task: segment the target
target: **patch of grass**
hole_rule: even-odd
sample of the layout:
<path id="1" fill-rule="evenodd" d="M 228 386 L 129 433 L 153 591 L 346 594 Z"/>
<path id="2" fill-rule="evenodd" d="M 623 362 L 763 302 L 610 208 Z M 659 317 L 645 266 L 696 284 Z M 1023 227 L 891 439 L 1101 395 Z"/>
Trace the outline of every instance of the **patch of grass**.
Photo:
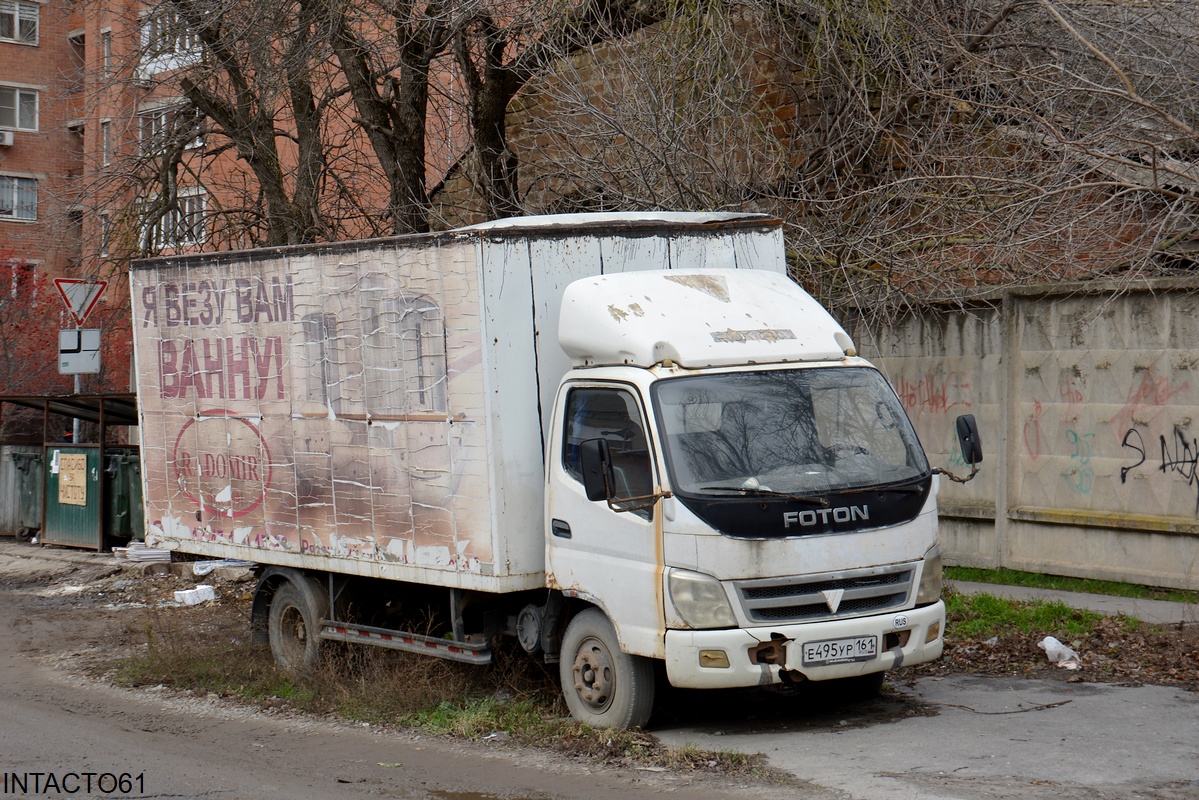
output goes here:
<path id="1" fill-rule="evenodd" d="M 444 701 L 435 706 L 419 710 L 401 719 L 402 724 L 431 734 L 478 740 L 499 738 L 520 744 L 587 758 L 601 763 L 626 766 L 654 766 L 680 771 L 702 770 L 728 776 L 733 775 L 786 783 L 791 777 L 771 769 L 761 756 L 727 751 L 708 751 L 690 745 L 680 748 L 664 747 L 653 737 L 641 731 L 621 731 L 589 727 L 564 717 L 559 709 L 560 703 L 556 691 L 518 699 L 490 696 Z"/>
<path id="2" fill-rule="evenodd" d="M 1019 571 L 1005 568 L 991 569 L 954 566 L 944 568 L 945 579 L 954 580 L 1010 585 L 1142 599 L 1164 600 L 1174 602 L 1199 603 L 1199 592 L 1143 586 L 1137 584 L 1066 577 Z"/>
<path id="3" fill-rule="evenodd" d="M 1087 610 L 1073 608 L 1058 601 L 1016 601 L 985 594 L 967 595 L 956 592 L 947 592 L 945 598 L 947 610 L 947 637 L 968 640 L 986 639 L 993 636 L 1046 634 L 1064 638 L 1073 638 L 1089 634 L 1105 615 Z"/>

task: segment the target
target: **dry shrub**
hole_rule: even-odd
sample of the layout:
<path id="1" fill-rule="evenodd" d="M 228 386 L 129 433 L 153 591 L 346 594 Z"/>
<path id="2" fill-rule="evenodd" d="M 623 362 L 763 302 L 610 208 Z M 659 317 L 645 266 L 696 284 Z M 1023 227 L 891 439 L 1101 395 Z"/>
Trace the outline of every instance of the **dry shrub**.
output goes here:
<path id="1" fill-rule="evenodd" d="M 249 605 L 245 598 L 193 607 L 152 607 L 129 629 L 133 654 L 99 665 L 99 671 L 111 673 L 119 683 L 132 686 L 158 685 L 211 692 L 267 706 L 287 706 L 316 713 L 334 713 L 354 720 L 381 723 L 394 722 L 420 710 L 479 696 L 518 701 L 535 697 L 553 706 L 557 692 L 556 680 L 547 666 L 517 650 L 501 647 L 495 651 L 492 664 L 480 667 L 384 648 L 327 643 L 320 666 L 302 675 L 285 672 L 274 665 L 268 646 L 250 644 Z"/>

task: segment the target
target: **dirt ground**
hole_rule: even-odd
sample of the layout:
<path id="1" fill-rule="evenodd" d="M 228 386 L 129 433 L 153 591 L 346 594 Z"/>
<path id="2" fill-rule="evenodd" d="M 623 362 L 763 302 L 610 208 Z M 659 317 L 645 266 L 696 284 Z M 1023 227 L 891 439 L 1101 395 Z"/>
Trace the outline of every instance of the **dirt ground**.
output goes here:
<path id="1" fill-rule="evenodd" d="M 186 565 L 123 564 L 111 555 L 39 547 L 0 538 L 0 602 L 20 608 L 9 617 L 21 654 L 58 671 L 100 683 L 116 661 L 144 645 L 163 608 L 176 608 L 174 594 L 202 582 L 215 586 L 216 601 L 172 612 L 189 637 L 246 637 L 253 580 L 246 570 L 221 570 L 197 579 Z M 985 642 L 948 640 L 945 655 L 939 662 L 897 671 L 888 680 L 912 684 L 917 677 L 972 674 L 1034 677 L 1073 682 L 1103 682 L 1127 685 L 1158 684 L 1199 692 L 1199 625 L 1166 628 L 1129 627 L 1123 619 L 1109 618 L 1087 639 L 1066 642 L 1081 654 L 1082 668 L 1073 672 L 1051 666 L 1035 643 L 1041 636 L 1009 636 Z M 673 791 L 689 785 L 685 776 L 650 773 L 639 775 L 629 791 L 657 786 Z M 885 695 L 875 712 L 889 718 L 926 714 L 927 710 Z M 729 697 L 731 719 L 769 713 L 770 699 L 751 709 L 737 697 Z M 685 695 L 671 709 L 668 697 L 666 713 L 684 721 L 698 713 L 698 705 Z M 572 796 L 569 787 L 551 782 L 537 790 L 561 797 Z M 719 790 L 746 797 L 764 788 L 726 786 Z M 704 718 L 720 717 L 719 702 L 703 702 Z M 172 702 L 208 704 L 219 698 L 189 698 L 177 693 Z M 527 761 L 529 755 L 513 754 L 514 761 Z"/>
<path id="2" fill-rule="evenodd" d="M 196 636 L 219 635 L 233 638 L 246 635 L 253 580 L 246 570 L 220 569 L 200 578 L 193 575 L 188 564 L 151 564 L 122 562 L 110 555 L 20 544 L 0 537 L 0 589 L 21 589 L 38 608 L 60 612 L 67 610 L 88 611 L 76 621 L 88 631 L 83 640 L 64 638 L 60 646 L 40 645 L 41 658 L 83 673 L 100 674 L 111 664 L 114 654 L 145 643 L 147 621 L 155 609 L 174 606 L 174 593 L 204 583 L 215 586 L 217 601 L 190 608 L 188 618 Z M 940 661 L 901 670 L 892 679 L 909 680 L 920 675 L 979 674 L 990 675 L 1020 675 L 1080 682 L 1164 685 L 1199 692 L 1199 625 L 1131 626 L 1119 618 L 1105 618 L 1090 636 L 1065 642 L 1081 655 L 1082 668 L 1074 672 L 1050 666 L 1036 642 L 1046 634 L 1005 636 L 985 641 L 947 639 L 945 653 Z"/>
<path id="3" fill-rule="evenodd" d="M 0 538 L 0 692 L 0 765 L 7 775 L 79 775 L 91 771 L 145 776 L 144 796 L 260 798 L 395 797 L 416 800 L 531 800 L 604 797 L 656 800 L 665 792 L 703 800 L 774 797 L 779 789 L 756 780 L 638 767 L 621 768 L 510 745 L 501 738 L 483 743 L 458 741 L 336 719 L 307 717 L 282 708 L 249 707 L 215 695 L 197 695 L 152 685 L 132 691 L 111 688 L 103 678 L 115 662 L 144 645 L 163 608 L 174 608 L 182 636 L 244 638 L 253 581 L 237 570 L 197 578 L 156 567 L 118 564 L 111 555 L 48 550 Z M 174 591 L 191 588 L 200 580 L 214 586 L 218 601 L 181 609 L 174 607 Z M 804 798 L 832 800 L 816 788 Z"/>

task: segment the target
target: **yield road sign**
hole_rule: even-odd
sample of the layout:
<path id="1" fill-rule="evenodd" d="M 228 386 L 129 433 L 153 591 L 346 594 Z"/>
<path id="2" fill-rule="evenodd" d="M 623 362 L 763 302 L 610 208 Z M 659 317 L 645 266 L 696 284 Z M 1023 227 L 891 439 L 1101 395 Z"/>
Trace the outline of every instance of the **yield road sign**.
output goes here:
<path id="1" fill-rule="evenodd" d="M 76 324 L 81 325 L 94 308 L 107 285 L 108 281 L 93 281 L 70 279 L 56 279 L 55 284 Z"/>

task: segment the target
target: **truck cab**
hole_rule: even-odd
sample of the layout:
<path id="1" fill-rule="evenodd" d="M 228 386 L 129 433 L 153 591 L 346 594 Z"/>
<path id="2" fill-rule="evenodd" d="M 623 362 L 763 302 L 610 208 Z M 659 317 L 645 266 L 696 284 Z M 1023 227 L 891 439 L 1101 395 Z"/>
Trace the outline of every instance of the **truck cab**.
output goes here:
<path id="1" fill-rule="evenodd" d="M 879 372 L 855 354 L 851 340 L 835 321 L 789 278 L 768 272 L 706 270 L 596 276 L 573 283 L 564 293 L 559 340 L 574 365 L 559 387 L 547 449 L 547 582 L 592 613 L 575 613 L 563 638 L 560 673 L 572 714 L 602 724 L 644 724 L 653 698 L 645 661 L 662 660 L 671 685 L 688 688 L 724 688 L 857 678 L 940 656 L 944 623 L 935 498 L 938 481 L 893 390 Z"/>

